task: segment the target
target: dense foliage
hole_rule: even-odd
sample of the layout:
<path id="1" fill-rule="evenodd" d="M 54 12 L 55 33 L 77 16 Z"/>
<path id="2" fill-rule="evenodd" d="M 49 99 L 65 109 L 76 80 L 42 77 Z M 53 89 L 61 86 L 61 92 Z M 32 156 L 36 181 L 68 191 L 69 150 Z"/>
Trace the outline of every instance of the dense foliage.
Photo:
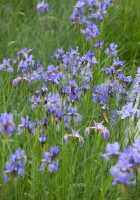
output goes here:
<path id="1" fill-rule="evenodd" d="M 0 57 L 1 62 L 0 67 L 0 146 L 1 152 L 0 159 L 1 163 L 0 174 L 0 199 L 4 200 L 11 199 L 83 199 L 87 200 L 100 199 L 139 199 L 139 185 L 140 141 L 139 137 L 140 127 L 139 119 L 140 115 L 139 99 L 140 91 L 140 72 L 139 61 L 140 47 L 139 42 L 140 38 L 139 15 L 140 0 L 115 0 L 93 0 L 65 1 L 45 1 L 39 2 L 25 0 L 27 1 L 18 1 L 0 2 L 1 29 L 0 34 L 0 39 L 2 50 Z M 114 160 L 109 158 L 114 156 Z M 117 160 L 116 165 L 113 161 Z"/>

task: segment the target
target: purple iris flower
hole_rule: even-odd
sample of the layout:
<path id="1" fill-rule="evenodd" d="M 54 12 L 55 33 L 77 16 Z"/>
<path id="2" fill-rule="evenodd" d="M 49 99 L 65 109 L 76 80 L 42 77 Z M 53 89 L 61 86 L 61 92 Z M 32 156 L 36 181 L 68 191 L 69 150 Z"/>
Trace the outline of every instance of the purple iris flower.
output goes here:
<path id="1" fill-rule="evenodd" d="M 15 78 L 12 83 L 13 86 L 17 86 L 20 82 L 25 81 L 27 82 L 28 80 L 29 79 L 25 76 L 20 76 L 16 78 Z"/>
<path id="2" fill-rule="evenodd" d="M 37 106 L 37 105 L 41 103 L 42 101 L 39 95 L 39 97 L 35 97 L 33 95 L 31 99 L 29 99 L 29 102 L 33 103 L 32 104 L 32 110 L 34 110 Z"/>
<path id="3" fill-rule="evenodd" d="M 93 92 L 92 97 L 93 101 L 97 102 L 101 105 L 102 105 L 106 104 L 109 100 L 109 97 L 108 86 L 104 84 L 99 85 L 101 86 L 96 86 L 93 88 Z"/>
<path id="4" fill-rule="evenodd" d="M 105 158 L 107 160 L 109 160 L 110 156 L 116 156 L 120 155 L 119 149 L 120 151 L 120 146 L 118 142 L 116 142 L 112 144 L 108 143 L 106 147 L 106 152 L 108 153 L 104 154 L 101 154 L 101 156 Z"/>
<path id="5" fill-rule="evenodd" d="M 135 141 L 132 146 L 133 152 L 133 157 L 134 161 L 136 164 L 140 164 L 140 139 L 139 139 L 135 140 Z"/>
<path id="6" fill-rule="evenodd" d="M 98 123 L 94 121 L 94 127 L 90 127 L 92 128 L 98 131 L 99 131 L 99 133 L 103 134 L 104 138 L 104 139 L 108 139 L 110 135 L 110 133 L 108 129 L 104 126 L 103 127 L 103 122 Z"/>
<path id="7" fill-rule="evenodd" d="M 45 159 L 41 161 L 46 161 L 47 163 L 51 163 L 52 159 L 52 154 L 49 152 L 45 152 L 43 158 Z"/>
<path id="8" fill-rule="evenodd" d="M 59 165 L 58 160 L 56 160 L 52 162 L 48 165 L 48 171 L 52 173 L 54 172 L 58 172 L 59 168 Z"/>
<path id="9" fill-rule="evenodd" d="M 22 77 L 18 77 L 16 78 L 12 81 L 12 85 L 15 86 L 16 86 L 22 81 Z"/>
<path id="10" fill-rule="evenodd" d="M 121 119 L 124 119 L 130 116 L 133 112 L 133 108 L 131 104 L 132 103 L 129 103 L 124 106 L 123 107 L 121 111 L 117 111 L 118 115 L 121 115 Z"/>
<path id="11" fill-rule="evenodd" d="M 58 158 L 59 150 L 59 146 L 53 146 L 55 147 L 51 147 L 49 152 L 45 152 L 43 156 L 42 163 L 42 164 L 39 170 L 41 171 L 45 169 L 45 165 L 48 164 L 48 171 L 52 172 L 50 173 L 57 172 L 59 169 Z"/>
<path id="12" fill-rule="evenodd" d="M 67 96 L 70 103 L 71 102 L 73 104 L 75 103 L 73 102 L 80 101 L 80 98 L 82 93 L 81 89 L 82 91 L 82 88 L 76 88 Z"/>
<path id="13" fill-rule="evenodd" d="M 86 90 L 90 90 L 90 85 L 86 82 L 81 86 L 83 87 L 81 87 L 85 94 Z"/>
<path id="14" fill-rule="evenodd" d="M 39 126 L 41 128 L 45 128 L 47 131 L 49 123 L 48 122 L 46 118 L 42 119 L 44 120 L 35 120 L 35 124 Z"/>
<path id="15" fill-rule="evenodd" d="M 45 83 L 43 83 L 41 89 L 43 96 L 48 90 Z"/>
<path id="16" fill-rule="evenodd" d="M 70 104 L 68 108 L 69 112 L 69 115 L 73 116 L 77 114 L 77 107 L 76 106 L 74 107 L 71 105 Z"/>
<path id="17" fill-rule="evenodd" d="M 120 70 L 118 72 L 118 77 L 120 81 L 127 83 L 131 83 L 132 81 L 132 77 L 130 76 L 125 76 L 123 72 Z"/>
<path id="18" fill-rule="evenodd" d="M 113 75 L 116 73 L 116 69 L 112 66 L 108 69 L 110 70 L 110 74 Z"/>
<path id="19" fill-rule="evenodd" d="M 35 93 L 37 97 L 38 96 L 40 95 L 40 88 L 37 88 Z"/>
<path id="20" fill-rule="evenodd" d="M 19 69 L 21 68 L 22 69 L 22 73 L 25 74 L 31 73 L 31 67 L 34 67 L 34 64 L 33 55 L 26 55 L 28 56 L 24 59 L 26 60 L 20 60 L 18 67 L 18 70 L 17 71 L 21 70 Z"/>
<path id="21" fill-rule="evenodd" d="M 110 73 L 110 72 L 109 68 L 104 68 L 106 67 L 102 68 L 101 70 L 104 74 L 109 75 Z"/>
<path id="22" fill-rule="evenodd" d="M 30 119 L 27 115 L 26 118 L 21 117 L 21 120 L 23 122 L 19 125 L 18 126 L 18 130 L 17 128 L 19 136 L 21 133 L 22 135 L 22 130 L 23 128 L 29 132 L 30 133 L 34 133 L 35 131 L 35 126 L 36 124 L 30 121 Z"/>
<path id="23" fill-rule="evenodd" d="M 88 6 L 88 10 L 91 11 L 98 7 L 98 3 L 100 3 L 96 0 L 86 0 L 88 1 L 85 0 L 86 5 Z"/>
<path id="24" fill-rule="evenodd" d="M 137 167 L 139 167 L 140 161 L 140 139 L 136 139 L 132 146 L 125 148 L 123 152 L 120 152 L 119 149 L 119 145 L 116 141 L 114 144 L 107 144 L 106 151 L 107 149 L 107 153 L 105 154 L 100 155 L 109 161 L 109 156 L 118 156 L 118 160 L 116 165 L 111 167 L 110 172 L 114 179 L 113 185 L 119 184 L 128 185 L 135 184 L 135 178 L 134 169 Z"/>
<path id="25" fill-rule="evenodd" d="M 63 60 L 62 59 L 63 53 L 64 55 L 64 50 L 61 48 L 59 48 L 54 52 L 52 57 L 58 60 L 59 61 Z"/>
<path id="26" fill-rule="evenodd" d="M 39 14 L 45 15 L 49 10 L 49 5 L 47 3 L 46 4 L 44 0 L 43 1 L 38 3 L 36 7 L 36 9 L 41 13 Z"/>
<path id="27" fill-rule="evenodd" d="M 84 15 L 84 10 L 85 2 L 82 0 L 80 1 L 78 1 L 74 7 L 74 9 L 72 15 L 70 17 L 71 21 L 72 19 L 73 24 L 83 24 L 81 23 L 85 22 L 86 17 Z"/>
<path id="28" fill-rule="evenodd" d="M 140 67 L 138 67 L 137 72 L 138 75 L 140 75 Z"/>
<path id="29" fill-rule="evenodd" d="M 70 124 L 72 118 L 70 117 L 72 116 L 67 116 L 67 114 L 64 118 L 64 123 L 66 124 Z"/>
<path id="30" fill-rule="evenodd" d="M 53 113 L 54 115 L 54 122 L 56 122 L 56 132 L 59 132 L 59 127 L 60 129 L 59 124 L 59 123 L 62 119 L 66 112 L 65 107 L 63 110 L 57 109 L 55 113 Z"/>
<path id="31" fill-rule="evenodd" d="M 133 167 L 135 166 L 133 161 L 132 158 L 133 155 L 131 150 L 131 152 L 127 150 L 128 151 L 124 151 L 126 152 L 121 154 L 120 155 L 118 159 L 118 162 L 116 166 L 111 167 L 110 171 L 112 176 L 114 177 L 114 181 L 113 185 L 119 183 L 121 183 L 127 185 L 134 184 L 135 182 L 131 180 L 134 179 L 135 175 L 134 177 Z"/>
<path id="32" fill-rule="evenodd" d="M 112 1 L 113 0 L 104 0 L 103 2 L 106 6 L 106 7 L 110 5 Z"/>
<path id="33" fill-rule="evenodd" d="M 116 100 L 119 101 L 124 97 L 127 97 L 128 95 L 127 90 L 126 92 L 126 87 L 119 84 L 118 86 L 118 90 L 116 96 Z"/>
<path id="34" fill-rule="evenodd" d="M 84 132 L 85 136 L 88 137 L 90 133 L 90 127 L 87 127 Z"/>
<path id="35" fill-rule="evenodd" d="M 133 155 L 131 151 L 131 154 L 128 154 L 125 150 L 125 153 L 121 153 L 118 159 L 118 163 L 117 163 L 119 167 L 120 167 L 122 171 L 128 171 L 132 168 L 134 167 L 134 162 L 132 161 L 132 157 Z"/>
<path id="36" fill-rule="evenodd" d="M 86 3 L 82 0 L 81 1 L 77 1 L 76 5 L 74 6 L 79 9 L 84 8 L 85 4 Z"/>
<path id="37" fill-rule="evenodd" d="M 110 55 L 116 57 L 117 55 L 117 50 L 116 50 L 118 46 L 119 45 L 117 45 L 113 43 L 112 42 L 106 50 L 105 49 L 105 54 L 108 55 Z"/>
<path id="38" fill-rule="evenodd" d="M 125 77 L 124 72 L 123 74 L 122 70 L 119 70 L 118 73 L 118 78 L 120 81 L 124 81 Z"/>
<path id="39" fill-rule="evenodd" d="M 50 153 L 54 156 L 58 155 L 59 151 L 59 146 L 55 146 L 50 148 Z"/>
<path id="40" fill-rule="evenodd" d="M 32 71 L 32 72 L 29 77 L 29 75 L 26 75 L 27 77 L 28 84 L 30 84 L 34 81 L 39 80 L 41 79 L 41 75 L 36 71 Z"/>
<path id="41" fill-rule="evenodd" d="M 46 142 L 47 137 L 46 134 L 42 134 L 39 138 L 39 140 L 42 146 L 43 147 Z"/>
<path id="42" fill-rule="evenodd" d="M 88 17 L 91 19 L 98 19 L 103 20 L 107 12 L 106 9 L 106 5 L 103 3 L 98 3 L 98 10 L 94 13 L 89 14 Z"/>
<path id="43" fill-rule="evenodd" d="M 79 133 L 80 130 L 76 131 L 75 132 L 72 128 L 71 131 L 72 129 L 72 134 L 68 134 L 64 135 L 63 140 L 64 143 L 66 144 L 68 141 L 69 136 L 70 137 L 74 139 L 78 138 L 79 140 L 80 145 L 82 146 L 84 143 L 84 139 L 83 138 Z"/>
<path id="44" fill-rule="evenodd" d="M 11 65 L 10 64 L 10 59 L 8 59 L 4 58 L 3 61 L 2 65 L 1 63 L 0 66 L 0 71 L 6 69 L 7 72 L 13 72 L 13 69 Z"/>
<path id="45" fill-rule="evenodd" d="M 113 59 L 113 64 L 112 64 L 114 67 L 123 66 L 125 62 L 126 61 L 120 61 L 118 57 Z"/>
<path id="46" fill-rule="evenodd" d="M 71 121 L 73 117 L 75 123 L 76 123 L 82 120 L 82 116 L 78 113 L 77 112 L 77 107 L 76 106 L 74 107 L 70 104 L 68 108 L 68 112 L 69 111 L 67 115 L 66 115 L 64 119 L 64 123 L 69 124 Z"/>
<path id="47" fill-rule="evenodd" d="M 14 178 L 19 177 L 24 175 L 24 168 L 26 161 L 26 156 L 24 150 L 21 150 L 19 147 L 15 152 L 15 153 L 10 155 L 9 159 L 6 163 L 4 173 L 4 181 L 6 182 L 10 180 L 10 176 L 12 176 Z"/>
<path id="48" fill-rule="evenodd" d="M 132 76 L 125 76 L 124 81 L 125 83 L 129 83 L 128 84 L 133 82 Z"/>
<path id="49" fill-rule="evenodd" d="M 17 55 L 18 57 L 23 56 L 25 58 L 27 58 L 29 53 L 34 49 L 29 49 L 25 48 L 23 49 L 18 52 L 17 51 Z"/>
<path id="50" fill-rule="evenodd" d="M 134 173 L 133 170 L 128 171 L 122 170 L 120 166 L 118 164 L 116 165 L 112 167 L 111 166 L 110 172 L 114 179 L 114 181 L 112 185 L 115 185 L 119 183 L 126 185 L 133 185 L 135 184 L 134 179 L 135 175 L 134 177 Z"/>
<path id="51" fill-rule="evenodd" d="M 99 31 L 97 25 L 91 22 L 87 22 L 86 24 L 86 28 L 81 30 L 82 34 L 85 35 L 87 40 L 91 40 L 95 38 L 99 35 Z"/>
<path id="52" fill-rule="evenodd" d="M 100 50 L 102 50 L 103 49 L 104 41 L 99 41 L 94 44 L 94 48 L 96 48 Z"/>
<path id="53" fill-rule="evenodd" d="M 58 109 L 61 109 L 62 105 L 62 101 L 59 95 L 60 94 L 56 94 L 50 93 L 46 95 L 45 101 L 46 103 L 44 107 L 47 108 L 50 113 L 54 112 Z"/>
<path id="54" fill-rule="evenodd" d="M 80 74 L 81 79 L 86 83 L 89 83 L 92 78 L 92 73 L 90 67 L 86 67 L 83 69 L 81 69 Z"/>
<path id="55" fill-rule="evenodd" d="M 1 114 L 0 117 L 0 132 L 3 134 L 8 136 L 8 135 L 12 134 L 15 130 L 15 125 L 13 121 L 13 115 L 11 114 L 3 113 L 5 114 Z"/>

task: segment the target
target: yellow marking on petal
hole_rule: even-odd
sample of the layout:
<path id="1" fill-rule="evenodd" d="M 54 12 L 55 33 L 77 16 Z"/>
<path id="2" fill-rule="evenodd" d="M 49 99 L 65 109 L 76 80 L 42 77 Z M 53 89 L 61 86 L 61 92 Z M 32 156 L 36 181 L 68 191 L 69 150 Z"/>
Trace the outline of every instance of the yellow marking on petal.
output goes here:
<path id="1" fill-rule="evenodd" d="M 0 125 L 0 128 L 4 128 L 3 125 Z"/>
<path id="2" fill-rule="evenodd" d="M 11 122 L 12 123 L 8 123 L 8 127 L 11 126 L 15 125 Z"/>

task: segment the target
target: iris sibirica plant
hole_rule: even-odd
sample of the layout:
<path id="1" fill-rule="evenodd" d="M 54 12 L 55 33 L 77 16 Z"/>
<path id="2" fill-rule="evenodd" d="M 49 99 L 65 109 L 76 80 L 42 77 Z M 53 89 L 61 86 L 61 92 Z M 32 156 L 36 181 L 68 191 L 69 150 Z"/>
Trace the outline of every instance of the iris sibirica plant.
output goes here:
<path id="1" fill-rule="evenodd" d="M 19 148 L 13 153 L 15 154 L 11 154 L 8 161 L 7 161 L 5 165 L 4 176 L 4 181 L 6 182 L 10 180 L 10 178 L 16 178 L 24 175 L 24 168 L 27 158 L 26 160 L 26 156 L 24 150 L 22 150 Z"/>
<path id="2" fill-rule="evenodd" d="M 75 132 L 72 128 L 72 134 L 68 134 L 64 135 L 63 140 L 63 141 L 65 145 L 68 141 L 68 138 L 71 137 L 72 139 L 76 139 L 77 138 L 78 139 L 81 146 L 84 144 L 84 139 L 83 138 L 79 133 L 80 130 L 76 131 Z"/>
<path id="3" fill-rule="evenodd" d="M 11 73 L 12 71 L 13 73 L 13 68 L 10 63 L 12 61 L 9 59 L 4 58 L 3 61 L 2 65 L 1 63 L 0 66 L 0 72 L 2 70 L 6 70 L 6 71 Z"/>
<path id="4" fill-rule="evenodd" d="M 94 122 L 94 126 L 88 127 L 85 129 L 85 136 L 88 137 L 90 133 L 90 130 L 93 129 L 97 131 L 102 134 L 103 134 L 104 139 L 108 139 L 110 135 L 110 131 L 103 125 L 103 122 L 97 123 L 95 120 Z"/>
<path id="5" fill-rule="evenodd" d="M 118 142 L 116 142 L 112 144 L 108 143 L 106 149 L 107 153 L 100 155 L 103 157 L 107 160 L 111 159 L 110 158 L 110 157 L 114 157 L 117 159 L 117 163 L 116 165 L 111 167 L 110 170 L 110 172 L 114 179 L 113 185 L 119 184 L 128 185 L 132 185 L 136 183 L 135 172 L 136 167 L 139 171 L 140 157 L 140 138 L 139 138 L 135 140 L 135 141 L 132 145 L 132 146 L 125 148 L 123 152 L 120 151 L 120 146 Z M 139 176 L 139 173 L 138 174 Z"/>
<path id="6" fill-rule="evenodd" d="M 52 173 L 54 172 L 58 172 L 59 168 L 58 158 L 59 150 L 59 146 L 55 146 L 51 147 L 49 152 L 44 152 L 43 158 L 42 160 L 42 164 L 39 170 L 41 171 L 45 169 L 46 163 L 48 166 L 48 171 Z"/>
<path id="7" fill-rule="evenodd" d="M 0 131 L 2 134 L 7 136 L 12 134 L 15 130 L 15 128 L 16 128 L 14 123 L 13 120 L 13 115 L 12 114 L 4 113 L 5 114 L 1 114 L 0 117 Z"/>
<path id="8" fill-rule="evenodd" d="M 40 13 L 41 15 L 45 15 L 49 10 L 50 7 L 49 6 L 47 3 L 46 4 L 44 0 L 43 1 L 38 3 L 36 7 L 36 8 Z"/>
<path id="9" fill-rule="evenodd" d="M 71 14 L 70 18 L 75 26 L 75 27 L 82 26 L 83 30 L 82 28 L 81 32 L 84 36 L 85 34 L 86 39 L 90 41 L 98 37 L 99 33 L 100 20 L 102 22 L 107 14 L 107 9 L 111 3 L 111 0 L 105 1 L 107 0 L 100 1 L 102 0 L 93 0 L 95 1 L 87 0 L 80 0 L 75 4 L 72 15 Z M 111 44 L 111 48 L 113 48 L 112 46 Z"/>

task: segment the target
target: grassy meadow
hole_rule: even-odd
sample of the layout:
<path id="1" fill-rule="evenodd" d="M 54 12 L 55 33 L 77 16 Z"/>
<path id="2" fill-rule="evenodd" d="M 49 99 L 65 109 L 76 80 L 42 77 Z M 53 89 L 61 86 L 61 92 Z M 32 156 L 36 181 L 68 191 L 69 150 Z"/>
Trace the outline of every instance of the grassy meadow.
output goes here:
<path id="1" fill-rule="evenodd" d="M 24 74 L 17 70 L 20 64 L 18 59 L 15 63 L 10 62 L 14 72 L 9 73 L 5 70 L 0 70 L 0 114 L 7 113 L 13 115 L 14 124 L 16 128 L 12 134 L 7 135 L 3 133 L 2 119 L 0 118 L 0 200 L 106 200 L 136 200 L 140 199 L 140 179 L 138 172 L 135 168 L 136 178 L 136 184 L 127 186 L 122 191 L 122 184 L 112 185 L 113 179 L 109 171 L 110 167 L 115 164 L 114 160 L 106 161 L 100 155 L 105 152 L 107 143 L 119 142 L 121 150 L 124 148 L 133 144 L 136 132 L 136 127 L 130 128 L 132 122 L 130 118 L 122 120 L 119 115 L 117 123 L 113 126 L 109 120 L 110 110 L 119 109 L 120 111 L 125 104 L 125 98 L 121 101 L 116 101 L 116 97 L 111 97 L 107 103 L 108 109 L 102 109 L 98 102 L 93 101 L 93 87 L 100 85 L 107 82 L 108 76 L 102 72 L 102 68 L 111 66 L 112 62 L 111 57 L 105 55 L 104 52 L 111 42 L 118 45 L 118 56 L 120 60 L 125 62 L 122 68 L 127 76 L 131 76 L 134 80 L 140 61 L 140 0 L 116 0 L 107 9 L 107 13 L 103 21 L 96 21 L 99 27 L 100 33 L 97 38 L 89 41 L 82 35 L 80 26 L 76 29 L 70 19 L 76 0 L 48 0 L 46 1 L 50 6 L 49 12 L 42 16 L 36 8 L 38 1 L 34 0 L 0 0 L 0 64 L 2 64 L 4 58 L 9 58 L 14 62 L 18 52 L 24 48 L 33 49 L 29 54 L 33 55 L 34 65 L 36 66 L 37 61 L 42 61 L 41 65 L 46 72 L 49 65 L 59 66 L 60 77 L 65 73 L 65 78 L 60 78 L 60 82 L 56 84 L 46 78 L 45 82 L 43 78 L 33 81 L 29 85 L 26 80 L 21 81 L 17 86 L 12 85 L 13 80 Z M 57 48 L 61 48 L 66 52 L 70 52 L 70 49 L 74 49 L 78 48 L 80 59 L 90 50 L 94 52 L 98 62 L 95 67 L 91 67 L 91 79 L 89 83 L 90 89 L 85 91 L 77 90 L 75 94 L 79 92 L 80 98 L 72 102 L 69 96 L 62 92 L 62 88 L 66 85 L 69 90 L 69 83 L 72 79 L 78 85 L 74 88 L 82 87 L 82 78 L 78 75 L 72 74 L 70 69 L 65 70 L 62 63 L 51 57 Z M 10 154 L 14 153 L 19 147 L 24 150 L 27 158 L 24 168 L 24 175 L 20 177 L 11 173 L 9 182 L 4 182 L 4 176 L 5 164 L 9 159 Z M 41 171 L 39 170 L 41 165 L 44 152 L 48 152 L 51 146 L 59 146 L 59 154 L 53 157 L 54 160 L 59 162 L 58 172 L 52 173 L 46 168 Z M 54 111 L 50 111 L 50 105 L 45 98 L 49 98 L 46 94 L 59 94 L 57 108 L 61 106 L 66 108 L 66 113 L 62 117 L 54 116 Z M 106 139 L 95 128 L 91 129 L 90 134 L 86 137 L 85 132 L 85 128 L 94 126 L 93 121 L 99 122 L 104 121 L 103 125 L 109 130 L 110 136 Z M 41 94 L 41 103 L 37 104 L 35 109 L 32 109 L 32 103 L 28 100 L 37 94 L 36 89 L 42 87 L 43 82 L 47 88 L 45 95 Z M 25 118 L 29 115 L 29 121 L 36 124 L 33 127 L 33 133 L 31 127 L 23 128 L 22 134 L 18 134 L 18 128 L 21 123 L 21 117 Z M 104 46 L 103 50 L 99 51 L 93 47 L 95 42 L 104 40 Z M 79 131 L 80 137 L 68 136 L 68 143 L 65 144 L 64 137 L 67 134 L 72 134 L 72 130 Z M 41 145 L 39 139 L 43 132 L 47 138 L 45 144 Z M 66 116 L 72 118 L 69 127 L 63 122 Z M 74 112 L 69 106 L 77 108 L 76 114 L 70 114 Z M 112 81 L 118 80 L 115 75 L 109 79 Z M 126 85 L 128 92 L 132 84 Z M 47 124 L 38 121 L 42 121 L 47 118 Z M 80 120 L 74 118 L 82 116 Z M 81 140 L 85 143 L 80 145 Z M 37 69 L 33 66 L 32 70 Z M 7 126 L 12 126 L 11 123 Z"/>

